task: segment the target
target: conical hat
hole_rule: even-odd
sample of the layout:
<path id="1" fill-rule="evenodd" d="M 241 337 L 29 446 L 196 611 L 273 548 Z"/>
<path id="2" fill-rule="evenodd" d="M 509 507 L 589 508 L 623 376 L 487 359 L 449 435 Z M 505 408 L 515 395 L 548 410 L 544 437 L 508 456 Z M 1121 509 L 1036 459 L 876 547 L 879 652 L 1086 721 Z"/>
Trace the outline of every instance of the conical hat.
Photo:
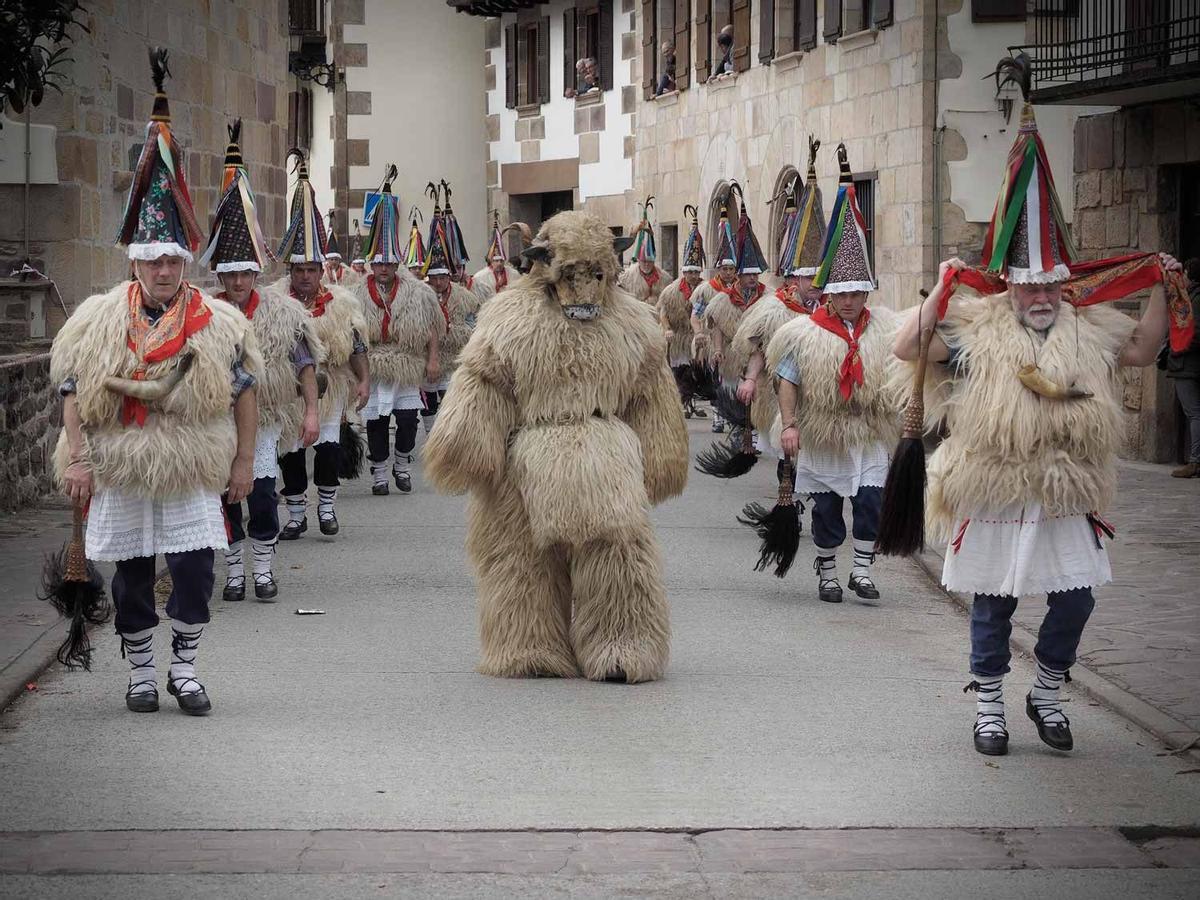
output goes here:
<path id="1" fill-rule="evenodd" d="M 486 259 L 489 263 L 494 260 L 506 260 L 506 255 L 504 251 L 503 234 L 500 224 L 498 210 L 493 210 L 493 224 L 491 238 L 486 253 Z"/>
<path id="2" fill-rule="evenodd" d="M 277 257 L 289 263 L 325 262 L 326 236 L 324 222 L 316 203 L 315 192 L 309 180 L 305 157 L 301 150 L 294 149 L 288 153 L 299 157 L 296 169 L 297 181 L 291 199 L 289 227 L 277 251 Z"/>
<path id="3" fill-rule="evenodd" d="M 737 182 L 731 182 L 731 190 L 737 192 L 741 206 L 736 239 L 736 266 L 739 274 L 760 274 L 769 270 L 769 266 L 758 242 L 748 212 L 748 207 L 740 186 Z"/>
<path id="4" fill-rule="evenodd" d="M 817 183 L 815 160 L 820 141 L 809 136 L 809 160 L 806 178 L 799 201 L 794 237 L 790 244 L 789 274 L 801 276 L 815 276 L 820 262 L 825 234 L 825 224 L 821 192 Z"/>
<path id="5" fill-rule="evenodd" d="M 443 178 L 440 182 L 445 200 L 442 224 L 444 234 L 446 254 L 452 273 L 463 273 L 470 259 L 465 240 L 452 208 L 451 201 L 452 192 L 449 184 Z"/>
<path id="6" fill-rule="evenodd" d="M 691 229 L 686 240 L 682 257 L 681 272 L 702 272 L 705 266 L 706 258 L 702 237 L 698 223 L 698 211 L 695 206 L 689 204 L 684 207 L 684 217 L 691 215 Z"/>
<path id="7" fill-rule="evenodd" d="M 644 203 L 640 204 L 641 216 L 635 230 L 636 239 L 634 249 L 634 258 L 640 261 L 647 261 L 654 262 L 656 258 L 656 249 L 653 230 L 649 215 L 653 207 L 654 196 L 647 197 Z"/>
<path id="8" fill-rule="evenodd" d="M 778 195 L 772 199 L 772 204 L 780 199 L 784 199 L 785 205 L 783 219 L 781 223 L 781 242 L 779 250 L 778 263 L 774 271 L 777 276 L 785 277 L 791 274 L 791 262 L 793 254 L 793 243 L 796 238 L 798 215 L 799 175 L 794 175 L 790 183 L 785 186 L 782 196 Z"/>
<path id="9" fill-rule="evenodd" d="M 208 245 L 200 259 L 201 264 L 210 266 L 216 273 L 246 270 L 261 272 L 268 261 L 274 258 L 266 243 L 257 218 L 255 200 L 240 148 L 241 119 L 237 119 L 229 127 L 229 142 L 226 152 L 223 181 L 223 194 L 214 216 Z"/>
<path id="10" fill-rule="evenodd" d="M 837 150 L 840 172 L 838 191 L 822 250 L 821 259 L 813 284 L 827 294 L 875 290 L 867 249 L 864 220 L 858 206 L 845 145 L 839 144 Z"/>
<path id="11" fill-rule="evenodd" d="M 385 172 L 385 176 L 379 199 L 374 211 L 372 223 L 366 242 L 364 256 L 373 263 L 398 264 L 406 260 L 400 245 L 400 220 L 398 199 L 392 192 L 392 185 L 398 174 L 396 165 L 389 165 Z"/>
<path id="12" fill-rule="evenodd" d="M 172 132 L 168 100 L 164 90 L 165 79 L 170 74 L 167 64 L 168 53 L 166 48 L 150 48 L 149 56 L 156 92 L 152 115 L 147 125 L 146 136 L 130 188 L 116 243 L 127 245 L 129 259 L 152 260 L 164 255 L 183 257 L 190 262 L 202 239 L 202 232 L 197 222 L 185 177 L 182 152 Z"/>
<path id="13" fill-rule="evenodd" d="M 405 255 L 405 266 L 410 269 L 418 268 L 423 269 L 426 257 L 426 251 L 418 220 L 421 215 L 419 208 L 414 206 L 410 213 L 412 221 L 409 240 Z"/>
<path id="14" fill-rule="evenodd" d="M 737 265 L 736 246 L 733 229 L 729 220 L 728 211 L 728 193 L 725 197 L 721 202 L 719 221 L 717 226 L 718 236 L 717 250 L 714 261 L 714 266 L 719 267 L 727 265 Z"/>

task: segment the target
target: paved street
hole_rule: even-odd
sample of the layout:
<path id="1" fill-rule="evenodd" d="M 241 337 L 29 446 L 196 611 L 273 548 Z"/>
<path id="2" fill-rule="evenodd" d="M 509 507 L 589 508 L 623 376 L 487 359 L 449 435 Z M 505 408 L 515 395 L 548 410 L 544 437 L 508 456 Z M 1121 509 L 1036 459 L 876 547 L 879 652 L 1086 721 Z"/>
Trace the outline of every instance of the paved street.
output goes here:
<path id="1" fill-rule="evenodd" d="M 773 466 L 765 462 L 739 482 L 721 482 L 695 474 L 685 495 L 657 510 L 676 634 L 666 680 L 634 687 L 574 681 L 485 679 L 473 672 L 477 651 L 473 590 L 462 547 L 464 502 L 432 494 L 418 474 L 414 495 L 372 498 L 365 478 L 343 492 L 338 539 L 310 535 L 283 549 L 280 604 L 215 604 L 199 663 L 216 708 L 208 720 L 187 719 L 167 701 L 157 715 L 128 715 L 122 701 L 126 669 L 113 634 L 97 634 L 97 664 L 92 674 L 52 670 L 0 717 L 0 895 L 272 897 L 392 896 L 941 897 L 1193 897 L 1200 888 L 1200 779 L 1195 758 L 1164 755 L 1158 740 L 1076 690 L 1068 694 L 1078 751 L 1062 758 L 1041 745 L 1019 704 L 1032 667 L 1017 659 L 1010 694 L 1011 756 L 989 761 L 971 751 L 972 696 L 966 696 L 966 621 L 914 562 L 887 560 L 878 565 L 879 605 L 817 603 L 807 533 L 796 570 L 785 582 L 752 571 L 756 538 L 732 518 L 744 501 L 772 495 Z M 693 452 L 710 438 L 693 422 Z M 295 608 L 324 608 L 325 616 L 296 617 Z M 165 672 L 165 627 L 158 667 Z"/>

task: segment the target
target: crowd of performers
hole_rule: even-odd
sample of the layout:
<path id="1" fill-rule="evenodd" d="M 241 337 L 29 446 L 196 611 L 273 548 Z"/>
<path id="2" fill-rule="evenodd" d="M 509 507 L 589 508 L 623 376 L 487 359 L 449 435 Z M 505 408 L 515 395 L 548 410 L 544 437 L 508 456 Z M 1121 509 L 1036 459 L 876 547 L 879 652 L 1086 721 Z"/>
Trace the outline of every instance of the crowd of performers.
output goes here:
<path id="1" fill-rule="evenodd" d="M 1037 678 L 1025 698 L 1026 711 L 1045 744 L 1068 751 L 1073 739 L 1059 695 L 1094 603 L 1092 590 L 1112 578 L 1104 544 L 1114 531 L 1101 515 L 1112 499 L 1122 414 L 1116 393 L 1119 368 L 1152 363 L 1168 333 L 1173 347 L 1187 346 L 1194 326 L 1173 258 L 1153 252 L 1094 262 L 1078 262 L 1031 108 L 1026 102 L 978 267 L 948 259 L 923 303 L 901 315 L 906 297 L 872 303 L 876 285 L 845 146 L 838 146 L 839 185 L 827 220 L 815 172 L 820 142 L 810 139 L 807 171 L 774 199 L 786 204 L 774 291 L 760 281 L 768 268 L 736 182 L 727 201 L 739 200 L 736 227 L 723 207 L 710 272 L 694 206 L 677 280 L 657 266 L 649 197 L 635 232 L 635 258 L 619 279 L 622 288 L 655 310 L 685 417 L 706 417 L 698 399 L 712 400 L 712 430 L 729 436 L 698 457 L 700 471 L 727 478 L 745 473 L 762 455 L 777 456 L 778 502 L 771 510 L 749 503 L 742 514 L 763 541 L 757 567 L 784 577 L 797 556 L 803 498 L 810 503 L 816 597 L 832 604 L 844 599 L 837 558 L 847 538 L 843 507 L 849 500 L 851 552 L 846 590 L 866 601 L 882 598 L 871 571 L 877 553 L 910 554 L 924 545 L 926 519 L 947 545 L 943 584 L 973 595 L 969 689 L 978 692 L 973 744 L 981 754 L 1003 754 L 1009 743 L 1002 684 L 1009 669 L 1011 619 L 1020 595 L 1047 594 L 1048 606 L 1036 645 Z M 185 712 L 202 716 L 212 705 L 194 666 L 214 590 L 214 553 L 226 553 L 225 601 L 276 598 L 276 542 L 301 539 L 309 528 L 310 449 L 318 531 L 336 536 L 338 487 L 361 463 L 360 423 L 375 496 L 411 492 L 417 431 L 431 432 L 451 376 L 483 305 L 522 276 L 505 257 L 504 230 L 494 215 L 485 268 L 472 277 L 446 182 L 429 187 L 435 206 L 426 241 L 415 211 L 406 242 L 389 166 L 366 240 L 345 267 L 300 158 L 287 231 L 273 253 L 261 230 L 234 123 L 226 158 L 222 194 L 201 261 L 224 288 L 211 296 L 183 277 L 201 241 L 163 88 L 165 52 L 150 57 L 158 93 L 118 237 L 132 262 L 132 278 L 82 302 L 53 343 L 52 374 L 64 398 L 64 428 L 55 456 L 57 475 L 76 505 L 76 541 L 86 514 L 86 558 L 115 563 L 116 627 L 131 668 L 125 703 L 134 712 L 157 710 L 155 556 L 164 555 L 174 583 L 167 608 L 173 630 L 167 688 Z M 95 577 L 69 560 L 53 582 L 59 597 L 78 597 Z M 1139 321 L 1103 303 L 1148 288 L 1151 296 Z M 1028 92 L 1027 59 L 1002 62 L 1002 71 Z M 87 662 L 86 631 L 76 628 L 72 659 Z M 287 268 L 282 279 L 258 284 L 274 257 Z M 934 433 L 943 436 L 926 467 L 924 439 Z"/>

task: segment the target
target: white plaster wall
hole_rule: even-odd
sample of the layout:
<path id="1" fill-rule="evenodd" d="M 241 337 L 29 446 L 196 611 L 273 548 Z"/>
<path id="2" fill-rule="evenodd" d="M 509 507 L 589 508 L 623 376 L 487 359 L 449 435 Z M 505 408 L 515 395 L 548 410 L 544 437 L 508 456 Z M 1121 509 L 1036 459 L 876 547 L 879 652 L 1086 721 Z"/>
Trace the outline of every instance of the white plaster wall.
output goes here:
<path id="1" fill-rule="evenodd" d="M 331 168 L 333 164 L 333 142 L 331 134 L 330 123 L 334 107 L 333 100 L 334 94 L 319 85 L 310 85 L 313 95 L 313 137 L 308 159 L 310 181 L 314 189 L 319 207 L 326 216 L 335 199 L 331 178 Z M 289 167 L 289 183 L 295 183 Z"/>
<path id="2" fill-rule="evenodd" d="M 433 203 L 422 193 L 427 182 L 446 179 L 453 188 L 453 207 L 473 259 L 482 259 L 488 239 L 485 160 L 484 89 L 483 70 L 484 20 L 458 14 L 445 3 L 428 0 L 366 0 L 365 25 L 344 27 L 344 42 L 368 44 L 368 67 L 347 69 L 347 89 L 372 92 L 371 115 L 348 115 L 348 139 L 370 139 L 370 166 L 350 166 L 349 188 L 375 190 L 381 185 L 385 164 L 395 162 L 400 173 L 392 189 L 399 197 L 403 216 L 417 203 L 428 220 Z M 350 219 L 362 217 L 360 209 L 351 211 Z"/>
<path id="3" fill-rule="evenodd" d="M 950 200 L 963 209 L 967 221 L 987 222 L 993 213 L 1007 154 L 1016 136 L 1021 106 L 1019 91 L 1013 93 L 1015 100 L 1011 121 L 1006 124 L 996 108 L 994 79 L 982 77 L 993 71 L 998 60 L 1008 54 L 1008 47 L 1025 43 L 1025 23 L 972 23 L 969 3 L 964 3 L 961 10 L 947 18 L 949 47 L 963 61 L 960 77 L 941 81 L 937 124 L 961 133 L 967 147 L 966 160 L 948 162 L 951 182 Z M 1057 106 L 1036 106 L 1037 122 L 1068 221 L 1073 218 L 1073 134 L 1078 117 L 1110 111 L 1111 107 Z"/>

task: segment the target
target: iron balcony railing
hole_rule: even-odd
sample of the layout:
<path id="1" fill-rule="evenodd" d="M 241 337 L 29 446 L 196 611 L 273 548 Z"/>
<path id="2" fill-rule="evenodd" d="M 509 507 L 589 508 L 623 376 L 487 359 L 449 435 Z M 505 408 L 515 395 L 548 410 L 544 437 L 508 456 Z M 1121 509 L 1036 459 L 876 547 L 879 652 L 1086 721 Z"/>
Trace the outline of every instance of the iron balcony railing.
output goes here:
<path id="1" fill-rule="evenodd" d="M 1148 76 L 1161 81 L 1172 77 L 1174 71 L 1191 70 L 1200 63 L 1200 0 L 1056 0 L 1035 12 L 1032 25 L 1034 44 L 1009 49 L 1023 49 L 1034 59 L 1034 90 L 1072 85 L 1085 89 L 1089 82 L 1143 80 Z"/>

